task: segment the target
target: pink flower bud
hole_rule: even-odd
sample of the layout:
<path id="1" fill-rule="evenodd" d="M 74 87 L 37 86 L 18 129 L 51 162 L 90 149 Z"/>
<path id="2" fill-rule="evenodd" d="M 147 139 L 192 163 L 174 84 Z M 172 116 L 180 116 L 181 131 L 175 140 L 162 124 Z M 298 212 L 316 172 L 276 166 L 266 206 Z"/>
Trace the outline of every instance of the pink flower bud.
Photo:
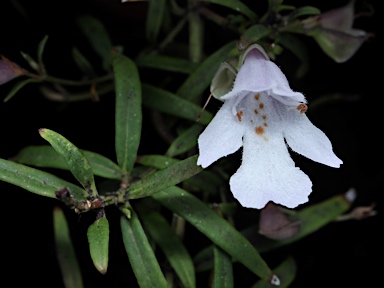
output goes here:
<path id="1" fill-rule="evenodd" d="M 26 74 L 25 71 L 16 64 L 12 62 L 5 57 L 1 55 L 0 54 L 1 59 L 0 60 L 0 85 L 1 85 L 10 81 L 15 78 Z"/>

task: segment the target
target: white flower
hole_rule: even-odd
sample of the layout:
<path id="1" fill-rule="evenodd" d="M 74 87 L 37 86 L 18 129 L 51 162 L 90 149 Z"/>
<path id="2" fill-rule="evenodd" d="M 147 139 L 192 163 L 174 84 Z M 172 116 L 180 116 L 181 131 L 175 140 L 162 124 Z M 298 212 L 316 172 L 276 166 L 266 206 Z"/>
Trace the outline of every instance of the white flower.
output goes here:
<path id="1" fill-rule="evenodd" d="M 333 167 L 339 167 L 342 162 L 333 152 L 331 143 L 325 134 L 311 123 L 304 112 L 307 108 L 305 99 L 302 93 L 292 91 L 285 76 L 275 63 L 270 61 L 264 50 L 259 45 L 255 44 L 247 49 L 241 62 L 244 62 L 236 76 L 233 88 L 230 92 L 222 87 L 213 93 L 216 98 L 225 101 L 220 109 L 211 122 L 198 138 L 199 154 L 197 164 L 205 168 L 220 158 L 233 153 L 243 146 L 242 164 L 235 174 L 230 178 L 230 188 L 235 198 L 245 207 L 261 209 L 270 201 L 292 208 L 308 201 L 308 197 L 312 190 L 312 184 L 308 176 L 296 167 L 289 154 L 287 145 L 296 152 L 314 161 Z M 223 82 L 223 68 L 227 79 L 232 79 L 229 75 L 236 72 L 226 62 L 218 71 L 214 79 L 216 83 Z"/>

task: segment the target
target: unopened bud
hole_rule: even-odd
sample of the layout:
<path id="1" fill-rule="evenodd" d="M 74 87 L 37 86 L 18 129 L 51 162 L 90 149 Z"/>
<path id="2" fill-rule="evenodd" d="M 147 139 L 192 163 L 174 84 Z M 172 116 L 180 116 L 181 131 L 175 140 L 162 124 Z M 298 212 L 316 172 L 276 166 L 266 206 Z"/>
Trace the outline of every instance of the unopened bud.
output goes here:
<path id="1" fill-rule="evenodd" d="M 300 221 L 290 221 L 286 215 L 279 209 L 279 207 L 271 202 L 269 202 L 261 211 L 259 222 L 259 234 L 263 235 L 271 239 L 277 240 L 281 240 L 290 238 L 294 236 L 299 232 L 300 228 Z"/>
<path id="2" fill-rule="evenodd" d="M 16 64 L 12 62 L 5 57 L 1 55 L 0 54 L 1 59 L 0 60 L 0 85 L 1 85 L 10 81 L 17 77 L 21 76 L 26 74 L 25 70 L 21 68 Z"/>

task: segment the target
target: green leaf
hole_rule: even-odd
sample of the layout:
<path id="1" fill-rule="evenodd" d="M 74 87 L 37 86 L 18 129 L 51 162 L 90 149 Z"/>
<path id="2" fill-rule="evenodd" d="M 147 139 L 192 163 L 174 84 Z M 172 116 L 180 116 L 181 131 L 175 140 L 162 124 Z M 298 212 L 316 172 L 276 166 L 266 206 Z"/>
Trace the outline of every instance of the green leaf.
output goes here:
<path id="1" fill-rule="evenodd" d="M 108 33 L 102 23 L 97 19 L 89 15 L 81 15 L 77 20 L 79 26 L 82 31 L 86 37 L 97 54 L 101 57 L 102 61 L 102 65 L 105 70 L 109 70 L 112 62 L 111 55 L 111 51 L 113 46 Z"/>
<path id="2" fill-rule="evenodd" d="M 212 288 L 230 288 L 234 287 L 233 271 L 232 262 L 232 257 L 220 248 L 214 245 L 214 268 L 213 283 Z"/>
<path id="3" fill-rule="evenodd" d="M 178 187 L 174 186 L 152 195 L 155 200 L 189 222 L 209 238 L 211 241 L 237 260 L 262 279 L 268 280 L 272 278 L 273 274 L 271 270 L 261 257 L 258 252 L 247 239 L 236 230 L 229 222 L 225 220 L 212 210 L 203 202 L 188 192 Z"/>
<path id="4" fill-rule="evenodd" d="M 165 13 L 167 1 L 165 0 L 149 0 L 146 22 L 146 36 L 148 41 L 152 43 L 156 41 L 162 24 Z"/>
<path id="5" fill-rule="evenodd" d="M 94 222 L 89 227 L 87 231 L 87 235 L 91 257 L 95 267 L 102 274 L 106 274 L 108 266 L 109 240 L 109 224 L 103 210 L 101 217 Z"/>
<path id="6" fill-rule="evenodd" d="M 296 264 L 293 258 L 289 257 L 284 261 L 275 269 L 274 268 L 274 273 L 277 275 L 280 280 L 280 285 L 277 287 L 282 288 L 288 288 L 295 278 L 297 269 Z M 258 282 L 254 284 L 251 288 L 275 288 L 276 286 L 271 284 L 271 283 L 261 280 L 258 281 Z"/>
<path id="7" fill-rule="evenodd" d="M 85 56 L 75 47 L 73 47 L 72 50 L 72 58 L 73 58 L 75 63 L 78 67 L 84 74 L 88 76 L 95 77 L 96 75 L 93 68 L 91 64 Z"/>
<path id="8" fill-rule="evenodd" d="M 213 256 L 214 258 L 214 249 L 215 245 L 211 245 L 209 246 L 204 248 L 195 255 L 193 259 L 195 266 L 197 272 L 202 272 L 213 269 L 214 261 Z M 233 259 L 232 260 L 234 263 Z"/>
<path id="9" fill-rule="evenodd" d="M 97 153 L 91 152 L 92 151 L 81 150 L 84 154 L 84 155 L 88 160 L 91 166 L 93 174 L 99 176 L 110 179 L 113 179 L 120 180 L 122 176 L 121 170 L 118 165 L 116 165 L 113 161 L 108 158 Z"/>
<path id="10" fill-rule="evenodd" d="M 307 72 L 309 68 L 309 60 L 307 46 L 291 33 L 281 33 L 278 38 L 279 43 L 280 43 L 298 58 L 300 62 L 300 64 L 297 69 L 296 74 L 298 78 L 302 78 Z"/>
<path id="11" fill-rule="evenodd" d="M 124 216 L 122 216 L 120 221 L 124 245 L 135 276 L 140 287 L 144 288 L 149 287 L 167 287 L 167 283 L 161 270 L 154 253 L 135 211 L 130 207 L 131 217 L 129 220 Z"/>
<path id="12" fill-rule="evenodd" d="M 44 69 L 43 55 L 46 43 L 48 39 L 48 35 L 46 35 L 40 42 L 38 46 L 37 56 L 39 67 L 44 70 L 40 72 L 45 72 Z"/>
<path id="13" fill-rule="evenodd" d="M 204 170 L 199 173 L 185 180 L 184 183 L 185 187 L 188 187 L 188 191 L 192 191 L 196 190 L 214 194 L 218 192 L 218 187 L 222 182 L 220 178 L 215 174 L 209 171 Z M 163 169 L 179 162 L 181 160 L 161 155 L 144 155 L 137 158 L 137 163 L 142 165 L 151 167 L 159 169 Z"/>
<path id="14" fill-rule="evenodd" d="M 171 186 L 175 185 L 195 175 L 203 170 L 201 167 L 196 164 L 198 155 L 194 155 L 184 160 L 178 162 L 168 167 L 151 174 L 141 180 L 135 182 L 128 188 L 129 192 L 128 199 L 143 198 L 151 195 Z"/>
<path id="15" fill-rule="evenodd" d="M 218 194 L 220 187 L 223 183 L 223 179 L 218 176 L 218 174 L 216 174 L 210 171 L 204 170 L 203 171 L 196 175 L 184 181 L 184 187 L 187 191 L 192 192 L 204 191 L 204 193 L 214 195 Z"/>
<path id="16" fill-rule="evenodd" d="M 4 102 L 6 102 L 10 100 L 17 92 L 25 86 L 31 83 L 35 83 L 40 82 L 39 80 L 32 78 L 30 78 L 23 81 L 21 81 L 15 84 L 4 99 Z"/>
<path id="17" fill-rule="evenodd" d="M 65 187 L 67 187 L 76 200 L 85 200 L 88 194 L 85 190 L 73 184 L 59 178 L 53 175 L 21 164 L 15 163 L 11 161 L 0 159 L 0 180 L 4 181 L 22 188 L 33 193 L 43 196 L 52 198 L 56 198 L 55 191 Z"/>
<path id="18" fill-rule="evenodd" d="M 63 212 L 59 207 L 55 207 L 53 211 L 53 222 L 54 234 L 56 249 L 56 253 L 62 276 L 65 288 L 83 288 L 83 282 L 80 267 L 78 263 L 74 247 L 73 247 L 67 222 L 65 216 Z"/>
<path id="19" fill-rule="evenodd" d="M 162 169 L 175 164 L 180 161 L 180 160 L 165 156 L 161 155 L 144 155 L 137 157 L 137 158 L 136 162 L 142 165 L 147 166 L 153 167 L 158 169 Z"/>
<path id="20" fill-rule="evenodd" d="M 115 78 L 116 104 L 115 118 L 116 128 L 116 137 L 115 141 L 117 160 L 119 165 L 122 169 L 123 173 L 127 173 L 133 168 L 140 142 L 142 121 L 141 98 L 141 86 L 138 72 L 135 63 L 127 57 L 119 53 L 113 52 L 113 67 Z"/>
<path id="21" fill-rule="evenodd" d="M 165 218 L 161 214 L 144 207 L 144 205 L 137 205 L 136 207 L 144 226 L 153 240 L 158 244 L 167 258 L 171 266 L 172 266 L 184 287 L 196 287 L 195 278 L 195 272 L 192 260 L 187 250 L 182 243 L 180 239 Z"/>
<path id="22" fill-rule="evenodd" d="M 166 153 L 167 156 L 174 157 L 186 152 L 187 152 L 191 149 L 197 145 L 197 139 L 204 127 L 203 126 L 198 124 L 194 124 L 189 128 L 178 136 L 172 143 L 168 149 Z"/>
<path id="23" fill-rule="evenodd" d="M 321 14 L 321 12 L 318 8 L 311 6 L 304 6 L 294 10 L 289 16 L 289 20 L 290 18 L 292 20 L 302 16 L 310 16 L 317 15 Z"/>
<path id="24" fill-rule="evenodd" d="M 251 227 L 243 232 L 246 237 L 252 242 L 260 253 L 266 252 L 297 241 L 306 236 L 313 233 L 328 224 L 350 208 L 351 203 L 347 201 L 344 195 L 337 195 L 320 203 L 298 210 L 291 218 L 292 221 L 301 221 L 300 232 L 291 238 L 277 241 L 268 239 L 258 234 L 258 227 Z"/>
<path id="25" fill-rule="evenodd" d="M 202 2 L 209 2 L 221 5 L 243 14 L 252 20 L 256 20 L 257 19 L 257 15 L 248 7 L 240 1 L 238 0 L 202 0 Z"/>
<path id="26" fill-rule="evenodd" d="M 196 69 L 197 65 L 191 61 L 181 58 L 155 54 L 146 54 L 138 57 L 135 62 L 138 67 L 152 68 L 172 72 L 177 72 L 181 73 L 190 74 Z"/>
<path id="27" fill-rule="evenodd" d="M 217 69 L 221 63 L 227 60 L 227 58 L 237 51 L 237 41 L 231 41 L 216 51 L 203 61 L 201 65 L 188 77 L 178 90 L 176 94 L 182 98 L 186 99 L 191 101 L 196 99 L 202 93 L 208 88 Z"/>
<path id="28" fill-rule="evenodd" d="M 22 149 L 12 160 L 19 163 L 41 167 L 69 170 L 68 164 L 66 162 L 63 157 L 57 157 L 58 153 L 54 149 L 52 146 L 44 145 L 38 146 L 29 146 Z M 81 150 L 81 151 L 88 160 L 92 170 L 93 174 L 104 178 L 120 180 L 122 175 L 121 174 L 120 169 L 114 162 L 107 158 L 101 155 L 91 151 Z"/>
<path id="29" fill-rule="evenodd" d="M 249 27 L 242 35 L 239 44 L 240 50 L 244 50 L 250 46 L 250 45 L 255 43 L 261 39 L 268 36 L 269 35 L 273 32 L 273 29 L 264 25 L 260 24 L 256 24 Z"/>
<path id="30" fill-rule="evenodd" d="M 168 114 L 192 121 L 196 121 L 201 111 L 201 107 L 170 92 L 147 84 L 142 84 L 143 94 L 143 104 L 148 107 Z M 200 123 L 204 124 L 208 124 L 211 120 L 213 118 L 212 114 L 207 111 L 203 111 L 200 118 Z"/>
<path id="31" fill-rule="evenodd" d="M 258 233 L 258 225 L 252 226 L 240 232 L 256 247 L 259 253 L 263 253 L 268 252 L 297 241 L 306 236 L 313 233 L 329 223 L 345 212 L 350 208 L 351 203 L 346 200 L 344 195 L 337 195 L 318 204 L 310 206 L 301 210 L 296 211 L 294 215 L 290 217 L 292 221 L 301 221 L 301 225 L 299 233 L 293 237 L 288 239 L 278 241 L 269 239 L 263 236 Z M 213 246 L 204 249 L 195 256 L 194 261 L 197 266 L 197 271 L 205 271 L 212 268 L 212 252 Z"/>
<path id="32" fill-rule="evenodd" d="M 30 55 L 26 53 L 21 51 L 22 52 L 20 52 L 23 58 L 24 58 L 31 68 L 38 72 L 40 72 L 40 69 L 39 65 Z"/>
<path id="33" fill-rule="evenodd" d="M 39 131 L 40 136 L 49 142 L 56 151 L 60 155 L 64 158 L 67 163 L 70 170 L 75 177 L 79 182 L 85 189 L 91 197 L 97 197 L 97 191 L 91 167 L 88 160 L 80 150 L 73 144 L 64 137 L 58 133 L 49 129 L 41 128 Z"/>

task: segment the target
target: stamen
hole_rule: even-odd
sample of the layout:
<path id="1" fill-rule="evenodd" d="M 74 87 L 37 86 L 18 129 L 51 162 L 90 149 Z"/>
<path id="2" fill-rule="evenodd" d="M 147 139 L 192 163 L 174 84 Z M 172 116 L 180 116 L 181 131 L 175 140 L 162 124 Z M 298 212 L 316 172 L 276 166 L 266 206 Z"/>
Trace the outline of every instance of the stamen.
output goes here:
<path id="1" fill-rule="evenodd" d="M 256 134 L 261 135 L 264 133 L 264 128 L 260 126 L 256 127 L 255 130 Z"/>
<path id="2" fill-rule="evenodd" d="M 300 104 L 295 108 L 301 112 L 299 113 L 304 113 L 308 110 L 308 106 L 305 104 L 302 103 Z"/>
<path id="3" fill-rule="evenodd" d="M 230 81 L 228 81 L 222 85 L 219 86 L 214 88 L 210 95 L 209 96 L 203 107 L 197 117 L 196 121 L 199 121 L 203 112 L 208 104 L 214 92 L 218 89 L 226 87 L 230 85 L 231 84 Z"/>
<path id="4" fill-rule="evenodd" d="M 239 110 L 236 114 L 237 117 L 240 122 L 242 121 L 243 111 L 241 110 Z"/>
<path id="5" fill-rule="evenodd" d="M 208 98 L 201 110 L 197 117 L 196 121 L 199 121 L 203 112 L 208 104 L 214 92 L 217 88 L 215 88 L 211 93 Z"/>

